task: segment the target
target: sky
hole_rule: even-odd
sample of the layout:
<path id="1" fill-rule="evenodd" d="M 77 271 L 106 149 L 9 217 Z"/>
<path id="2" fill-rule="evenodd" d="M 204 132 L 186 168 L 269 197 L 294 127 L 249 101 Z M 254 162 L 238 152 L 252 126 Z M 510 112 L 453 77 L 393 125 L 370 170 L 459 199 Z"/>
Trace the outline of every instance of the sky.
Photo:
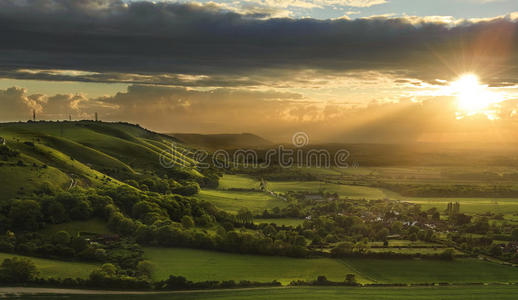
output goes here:
<path id="1" fill-rule="evenodd" d="M 159 132 L 226 133 L 252 132 L 275 141 L 288 141 L 293 133 L 304 131 L 315 141 L 392 143 L 399 142 L 425 142 L 480 141 L 517 142 L 518 135 L 518 2 L 507 0 L 437 0 L 433 1 L 381 0 L 284 0 L 206 1 L 38 0 L 0 0 L 0 26 L 2 33 L 0 48 L 0 121 L 28 120 L 35 109 L 40 120 L 91 119 L 97 111 L 102 120 L 133 122 Z"/>

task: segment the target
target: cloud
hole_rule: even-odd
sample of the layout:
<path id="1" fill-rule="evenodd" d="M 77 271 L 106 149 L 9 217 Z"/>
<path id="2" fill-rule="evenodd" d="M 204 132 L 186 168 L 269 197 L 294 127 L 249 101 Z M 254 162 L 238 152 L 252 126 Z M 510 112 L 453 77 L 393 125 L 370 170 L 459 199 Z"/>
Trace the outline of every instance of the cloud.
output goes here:
<path id="1" fill-rule="evenodd" d="M 0 119 L 6 121 L 12 121 L 27 120 L 32 118 L 32 111 L 35 110 L 39 112 L 42 108 L 40 103 L 41 99 L 40 95 L 26 95 L 26 90 L 19 88 L 13 87 L 5 90 L 0 90 Z"/>
<path id="2" fill-rule="evenodd" d="M 387 3 L 387 0 L 313 0 L 309 1 L 305 0 L 246 0 L 239 2 L 250 3 L 254 3 L 259 4 L 266 7 L 275 7 L 286 8 L 290 7 L 305 8 L 311 8 L 331 6 L 363 7 L 369 7 L 381 4 Z"/>
<path id="3" fill-rule="evenodd" d="M 255 86 L 270 82 L 291 82 L 298 72 L 309 70 L 337 77 L 344 73 L 371 71 L 401 74 L 401 77 L 432 81 L 436 79 L 448 80 L 466 71 L 479 73 L 484 81 L 494 85 L 518 82 L 518 69 L 514 68 L 518 63 L 518 22 L 510 16 L 480 21 L 454 20 L 450 18 L 384 17 L 350 20 L 343 19 L 331 20 L 268 18 L 268 13 L 235 13 L 215 4 L 191 4 L 84 0 L 80 1 L 46 0 L 22 1 L 0 0 L 0 23 L 3 41 L 0 45 L 0 76 L 11 78 L 23 78 L 53 80 L 79 80 L 99 82 L 156 83 L 184 86 Z M 321 0 L 326 3 L 339 2 L 359 6 L 375 2 Z M 77 70 L 84 73 L 48 72 L 51 70 Z M 192 75 L 199 80 L 184 80 Z M 41 70 L 32 73 L 26 70 Z"/>
<path id="4" fill-rule="evenodd" d="M 135 85 L 115 95 L 96 98 L 88 98 L 82 95 L 69 94 L 47 95 L 29 95 L 25 89 L 15 88 L 0 90 L 0 117 L 15 121 L 31 119 L 31 108 L 38 109 L 38 119 L 48 120 L 67 119 L 70 113 L 73 119 L 92 119 L 96 111 L 102 121 L 124 121 L 140 124 L 157 132 L 229 133 L 253 132 L 276 141 L 289 142 L 293 133 L 301 131 L 307 132 L 313 142 L 325 141 L 373 143 L 430 142 L 497 141 L 514 141 L 517 137 L 518 99 L 512 99 L 498 104 L 499 119 L 492 121 L 476 115 L 457 121 L 455 98 L 449 97 L 423 97 L 419 102 L 403 98 L 398 101 L 384 103 L 375 101 L 366 106 L 357 106 L 344 103 L 312 101 L 297 93 L 284 93 L 273 91 L 257 91 L 223 88 L 201 91 L 178 87 L 144 86 Z"/>

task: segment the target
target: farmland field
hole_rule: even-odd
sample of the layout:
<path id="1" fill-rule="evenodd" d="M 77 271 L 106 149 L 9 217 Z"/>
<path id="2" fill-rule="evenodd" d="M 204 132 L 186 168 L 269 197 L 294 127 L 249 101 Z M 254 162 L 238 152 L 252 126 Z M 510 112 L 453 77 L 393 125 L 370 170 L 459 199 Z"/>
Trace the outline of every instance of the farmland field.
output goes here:
<path id="1" fill-rule="evenodd" d="M 483 213 L 487 212 L 500 213 L 511 213 L 518 212 L 518 199 L 512 198 L 499 198 L 477 197 L 472 198 L 450 197 L 446 198 L 436 197 L 409 197 L 403 196 L 395 192 L 389 191 L 382 188 L 329 183 L 318 181 L 268 181 L 267 184 L 269 189 L 275 192 L 285 193 L 289 191 L 297 191 L 314 192 L 323 191 L 337 193 L 342 197 L 347 197 L 353 199 L 361 199 L 374 200 L 386 198 L 420 204 L 424 210 L 434 207 L 444 210 L 449 202 L 459 202 L 461 205 L 461 211 L 465 213 Z M 235 188 L 258 188 L 258 182 L 249 177 L 242 175 L 225 175 L 221 180 L 220 188 L 224 189 Z M 390 171 L 394 172 L 400 169 L 389 168 Z M 372 172 L 380 172 L 380 170 L 373 169 Z M 365 172 L 370 169 L 361 169 Z M 389 172 L 385 169 L 384 172 Z"/>
<path id="2" fill-rule="evenodd" d="M 291 181 L 273 182 L 268 182 L 268 188 L 275 192 L 301 191 L 310 192 L 317 192 L 321 190 L 328 192 L 337 193 L 342 197 L 347 197 L 355 199 L 382 199 L 387 197 L 385 191 L 381 190 L 383 189 L 361 186 L 357 186 L 336 184 L 317 181 L 310 181 L 306 182 L 296 181 Z"/>
<path id="3" fill-rule="evenodd" d="M 190 280 L 194 281 L 217 280 L 245 280 L 267 282 L 274 280 L 287 284 L 293 280 L 313 280 L 320 275 L 326 275 L 329 280 L 343 281 L 346 275 L 354 272 L 344 265 L 342 261 L 328 258 L 312 259 L 302 259 L 283 257 L 277 257 L 223 253 L 210 251 L 187 249 L 145 248 L 145 258 L 151 260 L 156 266 L 155 280 L 166 279 L 171 274 L 184 276 Z M 361 282 L 368 282 L 361 278 L 357 278 Z"/>
<path id="4" fill-rule="evenodd" d="M 228 211 L 235 212 L 242 208 L 246 208 L 254 212 L 261 212 L 265 209 L 271 209 L 275 207 L 282 207 L 286 205 L 286 202 L 262 192 L 242 191 L 205 190 L 202 190 L 197 196 L 199 199 L 211 202 L 220 208 Z"/>
<path id="5" fill-rule="evenodd" d="M 218 188 L 221 189 L 229 189 L 233 188 L 246 189 L 258 189 L 259 187 L 259 181 L 254 179 L 253 178 L 242 175 L 236 175 L 226 174 L 220 179 Z"/>
<path id="6" fill-rule="evenodd" d="M 483 261 L 476 259 L 457 259 L 453 261 L 448 261 L 420 259 L 345 259 L 346 265 L 366 278 L 379 282 L 388 283 L 420 283 L 441 282 L 458 283 L 481 282 L 518 282 L 518 268 Z"/>
<path id="7" fill-rule="evenodd" d="M 19 255 L 7 253 L 0 253 L 0 262 L 7 258 L 19 257 L 20 258 L 27 258 L 34 262 L 36 266 L 40 272 L 40 277 L 45 278 L 53 277 L 56 278 L 87 278 L 89 275 L 97 266 L 96 264 L 79 262 L 63 261 L 30 257 Z"/>
<path id="8" fill-rule="evenodd" d="M 329 280 L 342 281 L 347 273 L 355 273 L 360 283 L 374 282 L 379 283 L 434 283 L 441 282 L 458 283 L 481 282 L 518 282 L 518 268 L 506 266 L 474 259 L 457 259 L 453 261 L 446 261 L 427 259 L 358 259 L 354 258 L 342 259 L 299 259 L 291 258 L 232 254 L 209 251 L 188 249 L 145 248 L 145 257 L 153 262 L 156 266 L 155 279 L 163 279 L 172 274 L 184 276 L 193 281 L 216 280 L 229 280 L 233 279 L 257 281 L 268 281 L 277 280 L 285 284 L 293 280 L 314 280 L 319 275 L 325 275 Z"/>

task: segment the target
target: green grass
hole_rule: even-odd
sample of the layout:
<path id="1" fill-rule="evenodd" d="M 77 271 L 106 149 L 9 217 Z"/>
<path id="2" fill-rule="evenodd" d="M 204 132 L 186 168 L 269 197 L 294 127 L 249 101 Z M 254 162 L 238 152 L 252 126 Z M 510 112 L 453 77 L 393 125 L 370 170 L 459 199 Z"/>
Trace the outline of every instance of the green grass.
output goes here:
<path id="1" fill-rule="evenodd" d="M 259 189 L 259 181 L 249 177 L 242 175 L 234 175 L 226 174 L 220 179 L 218 188 L 224 190 L 233 188 L 248 189 Z"/>
<path id="2" fill-rule="evenodd" d="M 435 248 L 437 249 L 431 248 L 371 248 L 367 251 L 374 253 L 380 253 L 389 252 L 405 254 L 414 254 L 431 255 L 433 254 L 438 255 L 440 254 L 447 249 L 452 249 L 456 255 L 459 255 L 463 253 L 459 251 L 451 248 Z"/>
<path id="3" fill-rule="evenodd" d="M 313 280 L 321 274 L 334 281 L 342 281 L 347 273 L 354 273 L 360 282 L 365 283 L 371 282 L 382 283 L 437 283 L 441 282 L 460 283 L 482 282 L 486 283 L 509 282 L 518 282 L 518 268 L 511 267 L 475 259 L 457 259 L 453 261 L 446 261 L 427 259 L 359 259 L 353 258 L 340 260 L 327 258 L 311 259 L 299 259 L 291 258 L 233 254 L 191 249 L 165 248 L 145 248 L 144 256 L 156 265 L 155 279 L 163 279 L 172 274 L 184 276 L 193 281 L 216 280 L 237 280 L 268 281 L 277 280 L 283 283 L 288 283 L 293 280 Z"/>
<path id="4" fill-rule="evenodd" d="M 384 190 L 377 188 L 368 187 L 336 184 L 317 181 L 309 181 L 305 182 L 299 181 L 282 181 L 278 182 L 270 181 L 267 184 L 269 189 L 276 192 L 300 191 L 311 192 L 317 192 L 321 190 L 328 192 L 337 193 L 341 196 L 355 199 L 359 199 L 363 198 L 368 199 L 379 199 L 388 198 Z"/>
<path id="5" fill-rule="evenodd" d="M 388 199 L 404 201 L 419 204 L 424 210 L 435 207 L 441 210 L 446 209 L 448 202 L 459 202 L 461 205 L 461 212 L 473 214 L 489 212 L 498 213 L 508 213 L 518 212 L 518 199 L 512 198 L 451 198 L 429 197 L 406 197 L 394 192 L 379 188 L 362 186 L 343 185 L 314 181 L 307 182 L 293 181 L 285 181 L 277 182 L 269 181 L 268 188 L 276 192 L 300 191 L 311 192 L 317 192 L 321 190 L 328 192 L 335 192 L 344 197 L 348 197 L 352 199 L 368 199 L 366 200 Z"/>
<path id="6" fill-rule="evenodd" d="M 51 167 L 45 169 L 41 168 L 42 164 L 40 162 L 39 167 L 32 167 L 32 165 L 20 166 L 3 164 L 5 165 L 0 166 L 0 186 L 3 190 L 0 194 L 0 200 L 10 199 L 19 196 L 26 196 L 31 194 L 35 190 L 39 189 L 44 181 L 54 188 L 64 188 L 70 181 L 69 177 L 58 169 Z"/>
<path id="7" fill-rule="evenodd" d="M 418 204 L 425 210 L 434 207 L 442 210 L 446 209 L 448 202 L 460 202 L 461 212 L 471 214 L 483 213 L 488 212 L 510 214 L 508 213 L 518 212 L 518 199 L 504 198 L 432 198 L 410 197 L 403 197 L 391 197 L 391 199 L 397 199 Z"/>
<path id="8" fill-rule="evenodd" d="M 444 282 L 457 283 L 480 282 L 518 282 L 518 268 L 483 261 L 476 259 L 457 259 L 453 261 L 430 260 L 386 259 L 344 259 L 345 263 L 351 268 L 366 278 L 385 283 L 419 283 Z"/>
<path id="9" fill-rule="evenodd" d="M 13 254 L 5 253 L 0 253 L 0 262 L 7 258 L 20 257 L 27 258 L 33 261 L 40 272 L 39 277 L 46 278 L 52 277 L 55 278 L 87 278 L 94 269 L 98 267 L 97 264 L 80 262 L 64 261 L 31 257 Z"/>
<path id="10" fill-rule="evenodd" d="M 261 212 L 265 209 L 271 209 L 275 207 L 281 208 L 286 206 L 286 202 L 282 200 L 261 192 L 235 191 L 211 190 L 202 190 L 197 196 L 199 199 L 208 201 L 213 203 L 220 208 L 232 212 L 236 212 L 242 208 L 246 208 L 254 212 Z"/>
<path id="11" fill-rule="evenodd" d="M 345 299 L 350 300 L 438 300 L 463 300 L 467 299 L 474 300 L 515 300 L 518 293 L 518 286 L 465 286 L 439 287 L 372 287 L 366 288 L 344 287 L 309 287 L 275 288 L 239 290 L 193 291 L 159 294 L 131 295 L 75 295 L 71 296 L 63 295 L 23 295 L 28 299 L 40 299 L 51 300 L 72 298 L 78 300 L 104 299 L 111 300 L 174 300 L 178 299 L 187 300 L 195 299 L 200 300 L 212 299 L 231 300 L 249 299 L 254 300 L 316 300 L 320 299 L 325 300 Z"/>
<path id="12" fill-rule="evenodd" d="M 353 272 L 339 260 L 326 258 L 314 259 L 300 259 L 284 257 L 233 254 L 200 250 L 172 248 L 145 248 L 144 257 L 152 261 L 156 267 L 154 279 L 158 280 L 167 278 L 171 274 L 184 276 L 190 280 L 194 281 L 217 280 L 247 280 L 265 282 L 277 280 L 286 285 L 293 280 L 313 280 L 320 275 L 324 275 L 331 280 L 343 281 L 346 275 Z M 359 281 L 366 282 L 360 276 Z"/>
<path id="13" fill-rule="evenodd" d="M 101 234 L 109 234 L 112 232 L 107 228 L 107 224 L 103 221 L 99 219 L 91 219 L 93 220 L 81 221 L 74 221 L 66 223 L 60 224 L 50 225 L 45 228 L 42 233 L 50 234 L 58 232 L 63 230 L 67 231 L 71 234 L 75 235 L 79 232 L 85 232 Z"/>

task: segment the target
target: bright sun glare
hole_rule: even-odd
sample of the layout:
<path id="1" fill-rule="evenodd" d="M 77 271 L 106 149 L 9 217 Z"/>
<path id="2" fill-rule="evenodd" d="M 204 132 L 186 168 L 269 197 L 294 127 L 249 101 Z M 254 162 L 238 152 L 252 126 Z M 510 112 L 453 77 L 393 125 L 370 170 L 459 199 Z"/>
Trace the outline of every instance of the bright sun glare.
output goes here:
<path id="1" fill-rule="evenodd" d="M 489 116 L 489 110 L 494 103 L 499 102 L 498 95 L 490 91 L 487 85 L 482 85 L 479 80 L 478 76 L 474 74 L 465 74 L 456 81 L 451 84 L 453 92 L 457 99 L 459 110 L 466 114 L 470 115 L 478 113 L 484 113 Z"/>

